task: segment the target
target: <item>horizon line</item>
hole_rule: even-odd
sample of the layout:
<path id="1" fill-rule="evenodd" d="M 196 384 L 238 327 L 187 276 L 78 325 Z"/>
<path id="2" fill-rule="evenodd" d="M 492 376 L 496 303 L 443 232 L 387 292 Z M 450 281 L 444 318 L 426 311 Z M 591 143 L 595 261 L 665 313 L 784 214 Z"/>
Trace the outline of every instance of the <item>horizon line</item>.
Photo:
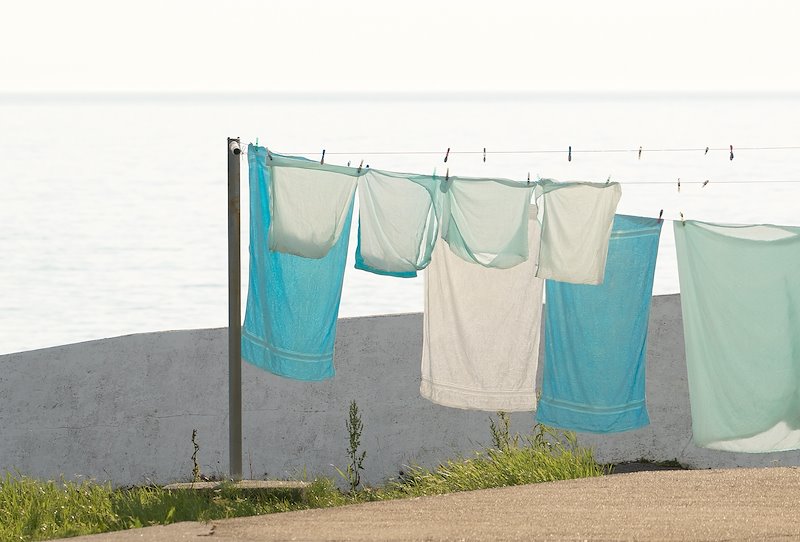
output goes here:
<path id="1" fill-rule="evenodd" d="M 251 91 L 143 90 L 136 91 L 124 90 L 7 91 L 0 90 L 0 100 L 21 101 L 47 101 L 51 100 L 66 101 L 106 100 L 153 101 L 180 99 L 194 102 L 211 100 L 242 99 L 253 101 L 275 100 L 286 101 L 334 100 L 412 101 L 417 100 L 440 101 L 471 101 L 493 99 L 522 100 L 539 99 L 604 99 L 623 97 L 640 99 L 693 98 L 716 98 L 727 99 L 761 97 L 782 98 L 800 98 L 800 90 L 675 90 L 671 91 L 655 90 L 601 90 L 597 91 L 567 90 L 524 90 L 426 91 L 412 90 L 406 91 L 384 90 L 367 91 L 359 90 L 332 90 L 328 91 L 284 90 Z"/>

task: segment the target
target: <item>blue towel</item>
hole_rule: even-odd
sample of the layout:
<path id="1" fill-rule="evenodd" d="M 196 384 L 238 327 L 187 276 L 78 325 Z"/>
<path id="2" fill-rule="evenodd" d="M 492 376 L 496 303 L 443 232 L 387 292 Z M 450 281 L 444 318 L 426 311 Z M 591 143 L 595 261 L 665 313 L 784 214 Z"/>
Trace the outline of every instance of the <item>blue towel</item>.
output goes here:
<path id="1" fill-rule="evenodd" d="M 338 240 L 327 254 L 318 260 L 269 251 L 267 237 L 270 221 L 269 189 L 270 170 L 266 163 L 267 149 L 250 145 L 248 154 L 250 191 L 250 269 L 245 321 L 242 334 L 242 356 L 248 362 L 277 375 L 300 380 L 311 381 L 327 379 L 334 375 L 333 354 L 337 320 L 346 261 L 353 204 L 351 200 L 345 226 Z"/>
<path id="2" fill-rule="evenodd" d="M 546 280 L 545 358 L 542 391 L 536 418 L 539 423 L 582 432 L 606 433 L 630 430 L 650 424 L 645 401 L 645 361 L 647 332 L 656 258 L 662 222 L 656 219 L 616 215 L 609 245 L 604 282 L 599 285 L 582 285 Z"/>

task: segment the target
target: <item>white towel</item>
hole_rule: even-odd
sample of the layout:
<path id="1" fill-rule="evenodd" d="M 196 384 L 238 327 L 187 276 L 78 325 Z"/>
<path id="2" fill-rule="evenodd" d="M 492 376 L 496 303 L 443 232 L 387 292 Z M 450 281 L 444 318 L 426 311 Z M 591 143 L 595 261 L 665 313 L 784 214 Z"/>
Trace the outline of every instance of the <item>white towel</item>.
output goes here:
<path id="1" fill-rule="evenodd" d="M 543 280 L 535 278 L 540 229 L 535 205 L 529 205 L 528 239 L 531 258 L 509 269 L 487 268 L 464 260 L 452 252 L 446 243 L 436 243 L 431 263 L 425 274 L 425 305 L 421 387 L 421 395 L 435 403 L 456 408 L 492 411 L 533 411 L 536 406 L 535 382 L 538 359 L 542 305 Z"/>
<path id="2" fill-rule="evenodd" d="M 271 219 L 268 236 L 270 250 L 315 259 L 323 258 L 337 242 L 346 224 L 357 184 L 357 173 L 355 169 L 325 164 L 301 158 L 283 156 L 269 152 L 265 164 L 270 167 L 269 201 Z"/>
<path id="3" fill-rule="evenodd" d="M 558 183 L 548 180 L 541 180 L 536 192 L 537 200 L 543 211 L 541 241 L 537 277 L 572 283 L 597 285 L 603 282 L 609 242 L 616 208 L 621 197 L 620 183 Z"/>

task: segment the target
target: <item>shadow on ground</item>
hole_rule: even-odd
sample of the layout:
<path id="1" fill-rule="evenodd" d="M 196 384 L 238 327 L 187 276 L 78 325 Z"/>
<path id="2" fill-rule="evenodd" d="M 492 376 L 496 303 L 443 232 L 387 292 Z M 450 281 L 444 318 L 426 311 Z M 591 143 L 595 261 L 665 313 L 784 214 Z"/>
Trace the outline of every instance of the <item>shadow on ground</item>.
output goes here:
<path id="1" fill-rule="evenodd" d="M 612 469 L 610 474 L 619 474 L 636 472 L 653 471 L 682 470 L 690 470 L 674 460 L 672 461 L 663 461 L 659 462 L 645 461 L 637 461 L 625 462 L 612 465 Z"/>

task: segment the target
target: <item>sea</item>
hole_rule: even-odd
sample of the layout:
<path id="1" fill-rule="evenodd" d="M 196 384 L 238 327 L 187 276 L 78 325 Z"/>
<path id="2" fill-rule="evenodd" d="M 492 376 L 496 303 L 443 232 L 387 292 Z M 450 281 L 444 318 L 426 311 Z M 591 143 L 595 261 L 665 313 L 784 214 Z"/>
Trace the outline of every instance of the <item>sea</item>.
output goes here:
<path id="1" fill-rule="evenodd" d="M 800 94 L 587 93 L 336 93 L 271 93 L 267 94 L 0 94 L 0 354 L 141 332 L 227 326 L 227 137 L 240 137 L 243 144 L 257 143 L 279 152 L 319 159 L 324 148 L 327 163 L 360 164 L 386 170 L 468 176 L 622 182 L 623 193 L 618 213 L 656 217 L 662 210 L 665 220 L 655 278 L 655 294 L 676 293 L 679 289 L 671 220 L 685 219 L 727 223 L 766 223 L 800 226 Z M 340 311 L 341 317 L 422 311 L 424 279 L 399 279 L 372 275 L 352 268 L 355 241 L 352 237 Z M 242 301 L 246 299 L 248 248 L 247 156 L 242 157 Z"/>

